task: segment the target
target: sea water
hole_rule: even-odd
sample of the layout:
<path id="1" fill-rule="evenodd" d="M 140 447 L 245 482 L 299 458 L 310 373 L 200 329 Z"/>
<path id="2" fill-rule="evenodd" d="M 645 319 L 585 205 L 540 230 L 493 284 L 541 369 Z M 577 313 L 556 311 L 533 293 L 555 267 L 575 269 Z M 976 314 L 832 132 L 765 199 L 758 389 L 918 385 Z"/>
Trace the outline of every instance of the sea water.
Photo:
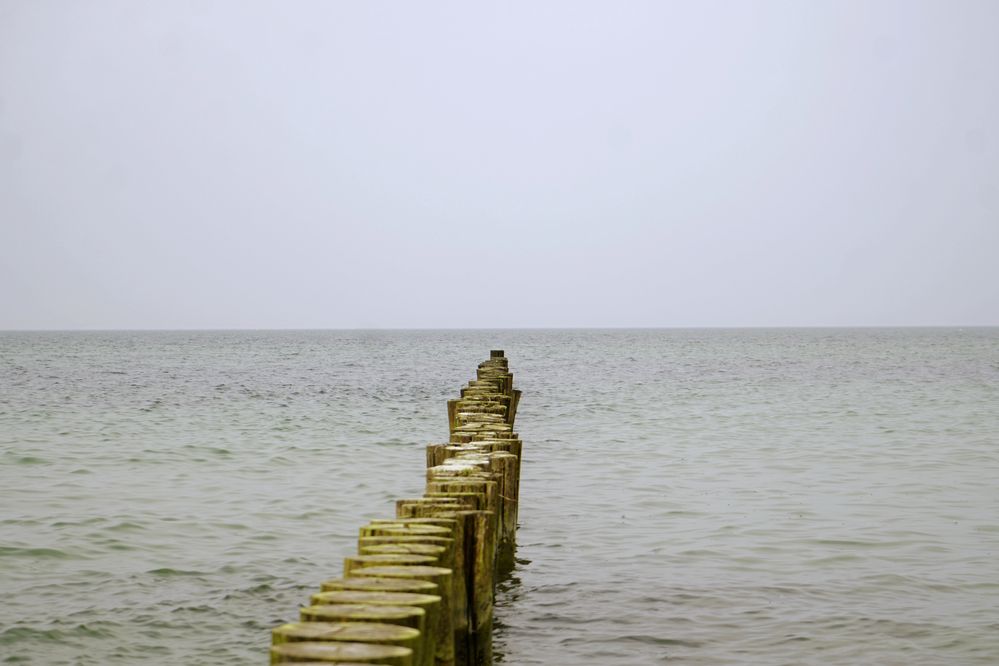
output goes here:
<path id="1" fill-rule="evenodd" d="M 522 396 L 516 427 L 524 441 L 517 568 L 497 590 L 496 661 L 511 664 L 995 664 L 999 654 L 999 329 L 959 329 L 594 330 L 0 333 L 0 662 L 33 664 L 264 664 L 272 626 L 297 619 L 297 610 L 324 578 L 339 576 L 362 523 L 392 515 L 394 499 L 422 494 L 425 444 L 446 440 L 446 402 L 494 347 L 505 349 Z"/>

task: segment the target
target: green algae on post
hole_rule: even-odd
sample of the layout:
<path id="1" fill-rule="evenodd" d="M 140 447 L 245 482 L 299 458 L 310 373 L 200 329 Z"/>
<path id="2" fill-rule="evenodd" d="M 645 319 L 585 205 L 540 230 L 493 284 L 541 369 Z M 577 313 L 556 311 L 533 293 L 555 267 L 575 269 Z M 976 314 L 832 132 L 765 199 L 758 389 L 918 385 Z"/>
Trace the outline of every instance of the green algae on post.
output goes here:
<path id="1" fill-rule="evenodd" d="M 281 625 L 272 631 L 273 645 L 297 642 L 341 642 L 368 643 L 382 645 L 393 645 L 413 650 L 415 665 L 424 666 L 433 663 L 429 659 L 424 636 L 419 630 L 403 626 L 389 624 L 354 622 L 297 622 Z"/>
<path id="2" fill-rule="evenodd" d="M 436 651 L 436 632 L 434 628 L 440 626 L 441 597 L 437 595 L 401 592 L 379 592 L 344 590 L 317 593 L 310 598 L 311 606 L 332 605 L 377 605 L 422 608 L 425 613 L 424 630 L 418 648 L 410 645 L 418 654 L 417 659 L 419 663 L 433 663 L 432 657 Z M 425 661 L 419 655 L 427 656 Z"/>
<path id="3" fill-rule="evenodd" d="M 379 664 L 386 666 L 414 666 L 413 650 L 398 646 L 364 643 L 338 642 L 292 642 L 274 646 L 270 649 L 271 664 L 303 662 L 312 662 L 339 663 L 350 662 L 370 665 Z"/>
<path id="4" fill-rule="evenodd" d="M 453 631 L 454 619 L 452 610 L 455 606 L 454 589 L 452 582 L 452 570 L 447 568 L 419 565 L 408 566 L 397 565 L 393 566 L 379 566 L 367 567 L 355 570 L 354 576 L 368 576 L 378 578 L 398 578 L 424 580 L 436 583 L 442 592 L 441 616 L 436 635 L 438 660 L 448 663 L 454 663 L 454 651 L 455 647 Z M 431 626 L 428 630 L 434 630 Z"/>
<path id="5" fill-rule="evenodd" d="M 435 564 L 438 558 L 422 555 L 417 555 L 405 553 L 383 553 L 368 555 L 357 555 L 344 558 L 344 576 L 349 578 L 354 570 L 370 566 Z"/>
<path id="6" fill-rule="evenodd" d="M 323 592 L 330 591 L 348 590 L 367 591 L 403 592 L 411 592 L 427 594 L 437 594 L 438 587 L 435 583 L 421 580 L 410 580 L 394 578 L 345 577 L 322 581 L 320 588 Z"/>

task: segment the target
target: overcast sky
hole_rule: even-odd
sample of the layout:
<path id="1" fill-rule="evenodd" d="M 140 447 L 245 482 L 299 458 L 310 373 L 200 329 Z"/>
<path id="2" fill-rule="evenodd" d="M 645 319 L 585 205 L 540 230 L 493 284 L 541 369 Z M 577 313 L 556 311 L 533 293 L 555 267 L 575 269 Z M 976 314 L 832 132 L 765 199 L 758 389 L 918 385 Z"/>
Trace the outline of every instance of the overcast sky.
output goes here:
<path id="1" fill-rule="evenodd" d="M 898 325 L 999 325 L 999 1 L 584 2 L 334 2 L 0 0 L 0 329 Z"/>

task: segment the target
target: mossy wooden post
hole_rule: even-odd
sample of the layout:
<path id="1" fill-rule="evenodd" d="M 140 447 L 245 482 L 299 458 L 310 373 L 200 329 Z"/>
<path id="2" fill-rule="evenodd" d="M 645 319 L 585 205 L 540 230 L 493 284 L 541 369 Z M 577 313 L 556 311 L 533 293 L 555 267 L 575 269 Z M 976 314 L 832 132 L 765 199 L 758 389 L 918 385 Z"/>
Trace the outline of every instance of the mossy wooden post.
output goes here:
<path id="1" fill-rule="evenodd" d="M 498 485 L 499 507 L 499 532 L 497 540 L 497 567 L 502 573 L 512 569 L 514 561 L 514 553 L 516 540 L 517 516 L 517 507 L 519 491 L 519 479 L 517 475 L 518 458 L 511 453 L 495 452 L 488 455 L 493 464 Z"/>
<path id="2" fill-rule="evenodd" d="M 512 392 L 512 401 L 507 416 L 507 421 L 512 427 L 515 421 L 517 410 L 522 393 L 522 391 L 518 389 L 514 389 Z"/>
<path id="3" fill-rule="evenodd" d="M 448 445 L 446 444 L 429 444 L 426 448 L 426 453 L 427 467 L 433 467 L 441 464 L 446 457 L 445 450 Z"/>
<path id="4" fill-rule="evenodd" d="M 474 486 L 470 484 L 449 484 L 445 482 L 458 478 L 472 481 L 472 477 L 466 476 L 462 477 L 436 477 L 427 484 L 425 495 L 430 498 L 452 498 L 461 500 L 461 505 L 454 510 L 482 509 L 488 511 L 490 506 L 494 506 L 494 499 L 488 495 L 487 490 L 484 486 Z M 487 477 L 478 477 L 473 480 L 487 481 Z"/>
<path id="5" fill-rule="evenodd" d="M 440 476 L 456 477 L 481 475 L 491 473 L 492 463 L 481 450 L 472 451 L 473 445 L 464 445 L 465 452 L 451 458 L 446 459 L 443 464 L 427 469 L 426 480 L 430 482 L 436 480 Z"/>
<path id="6" fill-rule="evenodd" d="M 414 579 L 430 581 L 438 585 L 440 590 L 449 592 L 442 595 L 441 617 L 435 638 L 437 647 L 436 652 L 437 658 L 435 663 L 439 666 L 451 666 L 455 664 L 455 649 L 453 631 L 453 616 L 452 612 L 453 598 L 452 570 L 447 568 L 418 565 L 411 566 L 375 566 L 356 569 L 353 575 L 361 577 Z"/>
<path id="7" fill-rule="evenodd" d="M 485 502 L 485 498 L 483 494 L 478 492 L 427 492 L 427 497 L 449 497 L 462 499 L 463 503 L 460 510 L 481 510 Z"/>
<path id="8" fill-rule="evenodd" d="M 409 554 L 429 557 L 433 558 L 433 566 L 439 566 L 444 565 L 450 568 L 453 559 L 450 555 L 450 548 L 430 544 L 404 543 L 388 543 L 359 546 L 359 555 L 389 554 Z"/>
<path id="9" fill-rule="evenodd" d="M 450 537 L 456 525 L 456 519 L 444 517 L 417 517 L 411 518 L 399 517 L 384 519 L 373 519 L 368 526 L 389 525 L 393 525 L 405 528 L 435 526 L 445 530 Z"/>
<path id="10" fill-rule="evenodd" d="M 426 631 L 425 623 L 426 619 L 426 613 L 422 608 L 406 606 L 376 605 L 364 604 L 324 604 L 304 607 L 300 608 L 300 621 L 305 622 L 372 622 L 405 626 L 422 631 Z"/>
<path id="11" fill-rule="evenodd" d="M 403 553 L 384 553 L 373 555 L 357 555 L 344 558 L 344 576 L 349 578 L 356 569 L 371 566 L 398 565 L 434 565 L 437 561 L 436 557 Z"/>
<path id="12" fill-rule="evenodd" d="M 358 545 L 359 549 L 369 546 L 384 544 L 416 544 L 433 545 L 445 548 L 446 552 L 450 553 L 454 552 L 455 547 L 453 538 L 427 535 L 392 535 L 388 536 L 367 536 L 358 538 Z"/>
<path id="13" fill-rule="evenodd" d="M 504 424 L 465 423 L 459 426 L 450 434 L 450 441 L 456 443 L 467 443 L 479 438 L 486 436 L 497 436 L 508 437 L 514 434 L 511 426 Z"/>
<path id="14" fill-rule="evenodd" d="M 324 580 L 320 586 L 321 592 L 353 590 L 357 591 L 406 592 L 435 595 L 439 595 L 439 588 L 435 583 L 428 581 L 411 579 L 389 578 L 349 577 Z"/>
<path id="15" fill-rule="evenodd" d="M 479 498 L 480 512 L 489 523 L 489 533 L 495 536 L 487 543 L 492 550 L 484 553 L 490 563 L 490 570 L 496 565 L 496 542 L 495 535 L 498 530 L 499 521 L 498 500 L 496 493 L 496 482 L 466 477 L 443 477 L 448 480 L 434 481 L 427 484 L 427 495 L 443 494 L 475 496 Z M 473 552 L 468 550 L 468 539 L 466 535 L 465 546 L 466 557 Z M 474 557 L 479 557 L 477 552 Z"/>
<path id="16" fill-rule="evenodd" d="M 434 477 L 432 481 L 427 483 L 427 493 L 431 496 L 438 493 L 448 494 L 476 493 L 481 495 L 480 506 L 483 510 L 492 511 L 498 517 L 501 509 L 498 482 L 483 476 L 451 476 L 441 475 Z"/>
<path id="17" fill-rule="evenodd" d="M 419 640 L 413 645 L 404 645 L 413 649 L 417 656 L 415 661 L 423 666 L 433 666 L 436 652 L 436 632 L 432 630 L 440 623 L 441 597 L 437 595 L 403 592 L 341 590 L 321 592 L 311 596 L 310 601 L 311 606 L 332 605 L 357 605 L 380 606 L 415 607 L 423 609 L 425 613 L 424 629 Z"/>
<path id="18" fill-rule="evenodd" d="M 389 522 L 387 523 L 372 523 L 360 528 L 360 537 L 379 536 L 434 536 L 450 538 L 451 530 L 437 525 L 419 524 L 414 524 L 402 525 L 398 523 Z"/>
<path id="19" fill-rule="evenodd" d="M 465 507 L 455 507 L 449 503 L 443 505 L 444 511 L 434 510 L 433 498 L 427 498 L 431 503 L 408 505 L 418 511 L 418 517 L 398 517 L 394 519 L 373 520 L 371 525 L 388 524 L 392 523 L 405 527 L 417 527 L 427 525 L 433 525 L 448 529 L 454 541 L 455 547 L 450 567 L 453 574 L 450 578 L 452 589 L 446 604 L 450 611 L 450 624 L 454 639 L 455 659 L 458 664 L 465 661 L 463 637 L 467 634 L 469 613 L 467 603 L 468 595 L 466 585 L 467 577 L 465 571 L 467 555 L 464 551 L 464 520 L 459 520 L 455 508 L 465 511 Z"/>
<path id="20" fill-rule="evenodd" d="M 455 635 L 456 662 L 460 664 L 465 663 L 464 644 L 463 636 L 468 632 L 468 610 L 465 565 L 466 555 L 464 549 L 464 520 L 458 520 L 457 511 L 467 508 L 457 503 L 457 498 L 425 498 L 424 502 L 397 504 L 397 516 L 401 519 L 424 518 L 447 518 L 453 523 L 453 546 L 441 560 L 440 566 L 451 568 L 453 572 L 452 579 L 453 590 L 452 605 L 452 628 Z M 438 500 L 445 503 L 437 504 Z"/>
<path id="21" fill-rule="evenodd" d="M 397 625 L 417 630 L 421 636 L 420 647 L 428 651 L 432 645 L 432 629 L 428 624 L 428 615 L 425 609 L 418 606 L 364 603 L 366 604 L 315 604 L 300 608 L 300 621 L 304 623 L 372 623 Z M 413 659 L 421 659 L 424 652 Z"/>
<path id="22" fill-rule="evenodd" d="M 459 462 L 474 457 L 477 448 L 483 450 L 491 463 L 490 468 L 501 477 L 501 493 L 503 504 L 501 520 L 503 527 L 501 534 L 501 548 L 512 550 L 515 545 L 519 511 L 519 494 L 522 442 L 518 439 L 488 439 L 486 440 L 474 440 L 466 445 L 452 445 L 444 448 L 443 453 L 445 462 L 437 466 L 444 469 L 446 463 Z M 505 453 L 512 457 L 495 455 L 499 453 Z"/>
<path id="23" fill-rule="evenodd" d="M 444 465 L 428 470 L 426 492 L 426 496 L 460 496 L 478 495 L 477 508 L 492 512 L 497 521 L 501 520 L 503 505 L 500 490 L 499 474 L 492 472 L 493 462 L 488 456 L 470 456 L 451 460 L 452 464 Z"/>
<path id="24" fill-rule="evenodd" d="M 450 504 L 457 505 L 459 501 L 452 499 L 437 499 L 422 497 L 417 498 L 405 498 L 396 500 L 396 517 L 403 517 L 400 513 L 400 507 L 407 504 L 422 504 L 445 505 Z"/>
<path id="25" fill-rule="evenodd" d="M 413 651 L 407 648 L 391 645 L 382 645 L 367 643 L 335 642 L 292 642 L 274 646 L 270 650 L 271 664 L 308 662 L 311 663 L 339 663 L 343 666 L 350 664 L 365 664 L 369 665 L 380 664 L 384 666 L 413 666 Z"/>
<path id="26" fill-rule="evenodd" d="M 449 428 L 449 432 L 454 430 L 454 428 L 458 425 L 456 420 L 457 410 L 459 400 L 455 399 L 449 399 L 447 402 L 447 408 Z"/>
<path id="27" fill-rule="evenodd" d="M 390 624 L 351 622 L 296 622 L 282 625 L 272 630 L 272 644 L 277 645 L 296 642 L 336 642 L 367 643 L 381 645 L 392 645 L 413 650 L 414 666 L 428 666 L 432 661 L 427 662 L 428 654 L 424 645 L 425 635 L 413 628 Z"/>
<path id="28" fill-rule="evenodd" d="M 387 519 L 375 519 L 370 522 L 366 529 L 377 531 L 382 526 L 398 529 L 415 530 L 426 530 L 431 529 L 438 530 L 441 535 L 453 539 L 452 545 L 456 549 L 463 547 L 463 540 L 455 539 L 455 530 L 459 528 L 458 521 L 453 517 L 446 517 L 442 515 L 432 517 L 423 515 L 418 517 L 399 517 Z M 449 606 L 455 594 L 453 589 L 444 604 Z M 415 562 L 411 564 L 432 564 L 428 562 L 419 563 Z M 461 510 L 464 507 L 456 507 Z M 404 564 L 402 561 L 397 564 Z"/>
<path id="29" fill-rule="evenodd" d="M 491 638 L 493 621 L 493 607 L 495 583 L 495 516 L 489 511 L 471 511 L 462 513 L 466 521 L 466 551 L 469 555 L 468 565 L 471 583 L 470 608 L 470 664 L 477 666 L 492 664 Z"/>
<path id="30" fill-rule="evenodd" d="M 310 598 L 311 606 L 328 605 L 359 605 L 408 606 L 415 606 L 424 609 L 428 616 L 435 615 L 440 609 L 441 599 L 439 595 L 405 592 L 368 591 L 357 590 L 338 590 L 314 593 Z"/>

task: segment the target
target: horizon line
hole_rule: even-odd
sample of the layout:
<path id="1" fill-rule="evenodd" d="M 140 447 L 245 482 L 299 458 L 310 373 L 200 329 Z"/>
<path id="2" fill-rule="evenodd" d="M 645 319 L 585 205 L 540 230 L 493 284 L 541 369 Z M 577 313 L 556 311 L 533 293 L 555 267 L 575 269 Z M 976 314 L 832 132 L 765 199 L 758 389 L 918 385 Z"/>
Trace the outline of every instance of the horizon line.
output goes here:
<path id="1" fill-rule="evenodd" d="M 358 332 L 381 331 L 535 331 L 626 330 L 774 330 L 861 329 L 942 329 L 999 328 L 998 324 L 846 324 L 824 325 L 683 325 L 661 326 L 510 326 L 488 327 L 408 327 L 404 326 L 374 327 L 275 327 L 267 328 L 245 327 L 222 327 L 134 328 L 2 328 L 0 333 L 56 333 L 143 332 L 289 332 L 354 331 Z"/>

